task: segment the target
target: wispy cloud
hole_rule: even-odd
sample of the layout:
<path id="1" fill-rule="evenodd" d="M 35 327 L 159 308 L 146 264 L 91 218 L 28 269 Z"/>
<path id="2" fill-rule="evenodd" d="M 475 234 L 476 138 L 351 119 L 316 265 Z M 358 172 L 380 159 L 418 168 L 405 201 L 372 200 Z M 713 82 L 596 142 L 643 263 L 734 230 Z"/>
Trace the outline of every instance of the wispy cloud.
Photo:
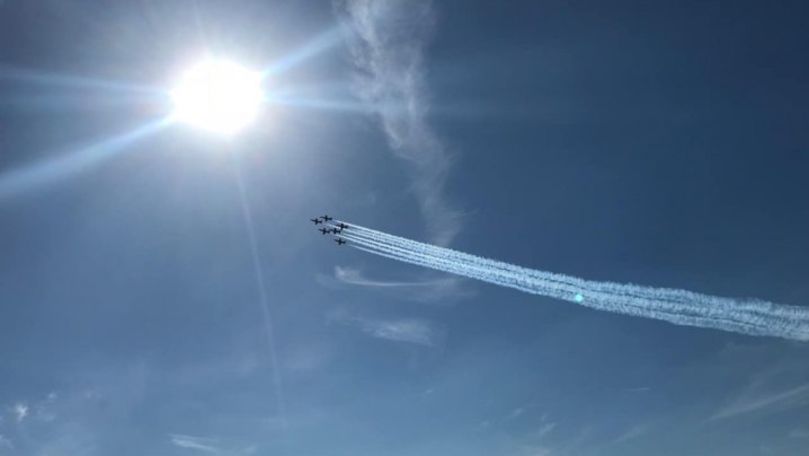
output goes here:
<path id="1" fill-rule="evenodd" d="M 622 434 L 617 437 L 612 443 L 617 444 L 629 441 L 637 438 L 647 433 L 650 427 L 648 424 L 638 424 L 633 426 L 628 429 Z"/>
<path id="2" fill-rule="evenodd" d="M 651 391 L 652 388 L 648 386 L 642 386 L 640 387 L 627 388 L 625 391 L 627 392 L 634 393 L 643 393 Z"/>
<path id="3" fill-rule="evenodd" d="M 521 450 L 520 454 L 526 456 L 550 456 L 554 454 L 554 452 L 551 448 L 538 445 L 524 445 Z"/>
<path id="4" fill-rule="evenodd" d="M 369 279 L 358 269 L 347 267 L 335 266 L 335 278 L 342 283 L 371 287 L 386 288 L 419 288 L 439 286 L 445 286 L 454 282 L 453 278 L 418 281 L 389 281 Z"/>
<path id="5" fill-rule="evenodd" d="M 233 456 L 249 456 L 257 453 L 264 442 L 271 442 L 281 431 L 259 426 L 258 442 L 244 440 L 242 434 L 236 439 L 224 436 L 213 439 L 179 432 L 161 436 L 158 441 L 140 438 L 137 430 L 142 420 L 141 416 L 134 417 L 131 412 L 144 404 L 145 381 L 151 369 L 149 364 L 139 361 L 116 366 L 81 368 L 79 372 L 71 375 L 72 386 L 58 391 L 42 391 L 38 397 L 29 392 L 25 399 L 0 406 L 0 413 L 6 421 L 0 420 L 0 454 L 63 455 L 97 456 L 110 454 L 109 448 L 120 446 L 125 439 L 137 454 L 166 454 L 166 447 L 174 448 L 174 452 L 189 454 Z M 211 381 L 217 375 L 225 375 L 228 379 L 239 378 L 238 366 L 242 363 L 241 350 L 236 350 L 228 356 L 208 358 L 175 364 L 169 369 L 160 369 L 164 382 L 174 390 L 187 390 L 189 386 Z M 263 411 L 252 417 L 258 420 L 266 415 Z M 200 410 L 208 410 L 208 404 L 200 404 Z M 244 417 L 239 410 L 236 415 L 240 420 Z M 23 415 L 22 423 L 16 422 Z"/>
<path id="6" fill-rule="evenodd" d="M 318 275 L 318 281 L 325 286 L 344 285 L 367 287 L 381 291 L 395 292 L 396 296 L 417 301 L 444 301 L 470 295 L 471 291 L 462 287 L 463 280 L 455 277 L 403 281 L 399 280 L 385 280 L 369 277 L 360 269 L 342 266 L 335 266 L 333 276 Z"/>
<path id="7" fill-rule="evenodd" d="M 547 422 L 543 424 L 542 424 L 538 430 L 537 431 L 537 437 L 541 439 L 543 438 L 552 432 L 556 427 L 556 423 L 554 422 Z"/>
<path id="8" fill-rule="evenodd" d="M 447 202 L 444 193 L 445 182 L 451 165 L 451 158 L 445 146 L 428 122 L 429 103 L 425 82 L 424 54 L 435 23 L 435 15 L 431 1 L 390 0 L 386 1 L 364 0 L 335 0 L 336 8 L 346 26 L 347 37 L 356 70 L 355 92 L 379 118 L 391 149 L 399 157 L 411 163 L 415 174 L 413 187 L 434 243 L 441 245 L 447 245 L 460 229 L 460 213 Z"/>
<path id="9" fill-rule="evenodd" d="M 208 453 L 216 454 L 220 452 L 220 449 L 215 446 L 218 443 L 216 439 L 179 434 L 171 434 L 170 437 L 172 444 L 179 447 L 189 449 L 196 450 Z"/>
<path id="10" fill-rule="evenodd" d="M 755 393 L 749 390 L 745 392 L 739 397 L 716 412 L 709 420 L 714 420 L 725 419 L 748 413 L 759 412 L 772 412 L 809 405 L 809 382 L 786 390 L 771 391 L 760 393 Z"/>
<path id="11" fill-rule="evenodd" d="M 548 437 L 556 427 L 556 423 L 549 420 L 548 414 L 543 414 L 540 421 L 540 427 L 535 431 L 525 435 L 522 442 L 518 444 L 520 449 L 515 453 L 527 456 L 550 456 L 556 454 L 564 454 L 559 452 L 557 448 L 550 444 Z M 522 415 L 523 408 L 518 408 L 519 412 L 518 415 Z"/>
<path id="12" fill-rule="evenodd" d="M 524 414 L 525 412 L 525 408 L 521 407 L 517 407 L 508 414 L 506 418 L 508 420 L 510 420 L 518 418 Z"/>
<path id="13" fill-rule="evenodd" d="M 438 344 L 441 333 L 431 322 L 425 320 L 412 318 L 388 319 L 378 319 L 356 316 L 351 316 L 341 313 L 335 313 L 330 317 L 335 321 L 357 327 L 363 332 L 373 337 L 387 340 L 424 346 L 433 346 Z"/>
<path id="14" fill-rule="evenodd" d="M 789 433 L 789 437 L 795 439 L 809 439 L 809 429 L 794 429 Z"/>
<path id="15" fill-rule="evenodd" d="M 12 411 L 16 418 L 17 422 L 21 422 L 28 416 L 29 408 L 27 404 L 23 403 L 16 403 L 12 409 Z"/>
<path id="16" fill-rule="evenodd" d="M 436 334 L 431 324 L 423 320 L 413 319 L 402 319 L 398 320 L 365 320 L 360 323 L 363 330 L 367 333 L 375 337 L 393 341 L 411 343 L 421 345 L 430 346 L 435 345 L 436 339 Z"/>

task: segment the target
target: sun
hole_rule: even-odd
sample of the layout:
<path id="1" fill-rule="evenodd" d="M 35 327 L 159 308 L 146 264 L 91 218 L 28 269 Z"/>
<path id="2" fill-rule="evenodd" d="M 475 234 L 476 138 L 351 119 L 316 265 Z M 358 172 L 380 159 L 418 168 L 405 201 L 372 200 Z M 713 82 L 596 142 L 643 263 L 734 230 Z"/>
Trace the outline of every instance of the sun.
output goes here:
<path id="1" fill-rule="evenodd" d="M 171 92 L 174 120 L 221 135 L 232 135 L 241 131 L 253 122 L 259 112 L 263 97 L 262 79 L 260 74 L 228 60 L 220 59 L 205 59 L 186 70 L 180 77 L 175 87 Z"/>

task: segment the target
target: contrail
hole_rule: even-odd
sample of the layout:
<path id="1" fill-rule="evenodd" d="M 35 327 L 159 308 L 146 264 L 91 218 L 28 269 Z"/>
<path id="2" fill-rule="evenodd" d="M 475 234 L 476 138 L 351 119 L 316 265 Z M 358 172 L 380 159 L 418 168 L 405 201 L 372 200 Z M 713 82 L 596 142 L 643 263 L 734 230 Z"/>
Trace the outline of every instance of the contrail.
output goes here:
<path id="1" fill-rule="evenodd" d="M 718 329 L 751 335 L 770 336 L 809 342 L 809 308 L 775 303 L 756 299 L 737 299 L 713 296 L 677 289 L 647 287 L 638 285 L 591 281 L 575 277 L 526 268 L 400 237 L 356 225 L 351 225 L 338 235 L 352 242 L 353 247 L 366 252 L 408 263 L 447 272 L 522 291 L 567 301 L 595 309 L 667 321 L 675 324 Z"/>
<path id="2" fill-rule="evenodd" d="M 758 300 L 749 300 L 743 301 L 698 294 L 684 290 L 644 287 L 628 284 L 620 284 L 608 282 L 593 282 L 569 276 L 524 268 L 518 266 L 479 257 L 447 249 L 441 249 L 447 251 L 446 255 L 453 259 L 479 265 L 483 265 L 488 268 L 520 274 L 524 274 L 537 280 L 547 280 L 575 287 L 578 289 L 589 288 L 595 291 L 618 292 L 631 296 L 649 298 L 689 306 L 702 305 L 706 300 L 717 306 L 726 305 L 735 305 L 756 312 L 765 303 Z M 433 252 L 437 247 L 357 226 L 358 230 L 366 232 L 368 237 L 399 246 L 409 247 L 418 252 Z M 791 306 L 776 306 L 764 312 L 778 314 L 790 318 L 807 318 L 807 311 L 801 307 Z"/>
<path id="3" fill-rule="evenodd" d="M 543 283 L 527 284 L 505 273 L 492 275 L 475 266 L 463 267 L 439 259 L 431 261 L 422 254 L 409 255 L 397 248 L 392 248 L 398 252 L 391 254 L 384 245 L 370 240 L 370 246 L 382 249 L 376 250 L 354 245 L 357 249 L 409 263 L 453 273 L 534 294 L 538 294 L 575 302 L 585 306 L 601 310 L 607 310 L 637 316 L 650 317 L 649 313 L 635 305 L 626 305 L 619 302 L 612 306 L 601 305 L 604 295 L 599 292 L 596 297 L 591 293 L 587 301 L 577 299 L 578 294 L 572 288 Z M 652 317 L 679 324 L 714 327 L 708 319 L 682 313 L 672 313 L 660 308 Z M 729 326 L 733 326 L 734 330 L 749 333 L 757 328 L 731 321 L 725 323 Z M 369 244 L 367 240 L 349 235 L 343 235 L 347 238 L 359 243 Z M 572 300 L 568 296 L 575 296 Z"/>
<path id="4" fill-rule="evenodd" d="M 738 312 L 738 309 L 708 306 L 703 302 L 670 303 L 662 292 L 656 297 L 634 296 L 616 288 L 618 284 L 607 284 L 607 292 L 591 285 L 606 285 L 552 274 L 547 277 L 535 277 L 529 281 L 519 273 L 525 274 L 525 268 L 518 268 L 517 274 L 512 271 L 502 271 L 506 278 L 489 275 L 481 277 L 480 263 L 474 276 L 458 270 L 456 263 L 454 269 L 445 267 L 440 269 L 449 272 L 459 273 L 498 284 L 571 301 L 594 308 L 667 320 L 676 323 L 706 326 L 704 319 L 718 320 L 736 327 L 741 325 L 744 332 L 760 334 L 769 334 L 773 326 L 780 327 L 793 325 L 792 319 L 805 320 L 805 315 L 799 313 L 784 318 L 774 311 L 775 318 L 760 309 L 745 305 L 742 310 L 747 312 Z M 577 281 L 572 284 L 558 281 L 560 277 Z M 628 291 L 636 291 L 641 287 L 628 286 Z M 487 260 L 474 257 L 478 263 Z M 657 289 L 647 289 L 644 291 L 654 291 Z M 461 252 L 452 252 L 458 256 Z M 713 322 L 709 326 L 715 326 Z"/>

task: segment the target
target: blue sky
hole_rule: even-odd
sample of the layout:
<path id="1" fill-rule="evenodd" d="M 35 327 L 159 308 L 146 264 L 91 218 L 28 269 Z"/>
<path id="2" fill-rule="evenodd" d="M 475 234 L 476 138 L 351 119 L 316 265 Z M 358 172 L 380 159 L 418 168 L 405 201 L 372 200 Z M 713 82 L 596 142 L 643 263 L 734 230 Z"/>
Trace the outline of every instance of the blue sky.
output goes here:
<path id="1" fill-rule="evenodd" d="M 681 288 L 723 296 L 759 298 L 797 305 L 809 303 L 809 209 L 805 174 L 809 166 L 806 5 L 802 2 L 703 1 L 659 2 L 531 1 L 338 2 L 111 2 L 5 0 L 0 9 L 0 455 L 508 455 L 799 455 L 809 444 L 809 347 L 802 343 L 693 328 L 611 314 L 433 272 L 329 245 L 306 219 L 325 212 L 378 229 L 518 264 L 592 279 Z M 175 124 L 94 156 L 87 149 L 159 119 L 167 107 L 161 90 L 203 48 L 259 68 L 276 68 L 266 83 L 271 93 L 292 93 L 286 102 L 269 103 L 257 126 L 228 141 Z M 272 326 L 271 356 L 237 182 L 239 172 L 246 188 Z M 19 187 L 7 182 L 42 163 L 71 163 Z"/>

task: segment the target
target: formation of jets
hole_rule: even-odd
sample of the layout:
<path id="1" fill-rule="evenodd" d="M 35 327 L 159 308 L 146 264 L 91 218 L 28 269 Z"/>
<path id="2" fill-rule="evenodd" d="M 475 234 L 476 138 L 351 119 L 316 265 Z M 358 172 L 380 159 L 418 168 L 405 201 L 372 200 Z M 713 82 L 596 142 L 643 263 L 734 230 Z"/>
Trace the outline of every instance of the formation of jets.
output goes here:
<path id="1" fill-rule="evenodd" d="M 317 231 L 320 231 L 323 235 L 328 234 L 338 234 L 342 233 L 343 229 L 341 228 L 327 228 L 323 227 L 325 228 L 321 228 Z"/>
<path id="2" fill-rule="evenodd" d="M 345 239 L 339 236 L 344 230 L 349 228 L 349 225 L 341 222 L 334 224 L 328 223 L 334 220 L 334 218 L 328 215 L 318 216 L 309 220 L 315 225 L 325 225 L 317 230 L 323 235 L 330 234 L 335 236 L 334 241 L 337 243 L 338 247 L 347 243 Z"/>
<path id="3" fill-rule="evenodd" d="M 324 215 L 322 216 L 310 219 L 315 225 L 322 224 L 325 222 L 333 221 L 333 217 L 332 217 L 328 215 Z M 341 225 L 346 226 L 342 223 L 338 224 Z"/>

